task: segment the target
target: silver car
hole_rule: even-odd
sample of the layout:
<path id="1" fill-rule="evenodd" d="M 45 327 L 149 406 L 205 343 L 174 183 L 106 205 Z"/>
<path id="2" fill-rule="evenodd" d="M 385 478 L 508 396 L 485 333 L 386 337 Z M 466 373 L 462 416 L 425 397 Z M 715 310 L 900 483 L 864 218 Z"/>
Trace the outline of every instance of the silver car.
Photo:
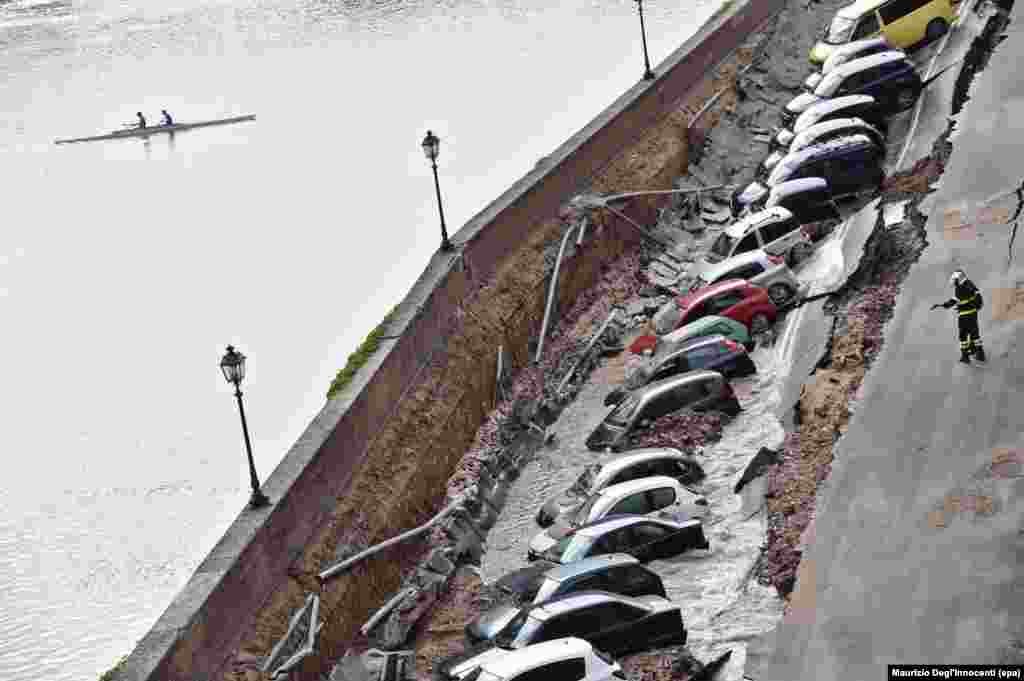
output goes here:
<path id="1" fill-rule="evenodd" d="M 687 282 L 686 292 L 695 291 L 728 279 L 744 279 L 767 290 L 770 297 L 777 306 L 790 302 L 799 294 L 800 283 L 786 263 L 785 257 L 772 255 L 761 249 L 734 256 L 715 264 L 700 261 L 694 264 L 692 276 Z"/>

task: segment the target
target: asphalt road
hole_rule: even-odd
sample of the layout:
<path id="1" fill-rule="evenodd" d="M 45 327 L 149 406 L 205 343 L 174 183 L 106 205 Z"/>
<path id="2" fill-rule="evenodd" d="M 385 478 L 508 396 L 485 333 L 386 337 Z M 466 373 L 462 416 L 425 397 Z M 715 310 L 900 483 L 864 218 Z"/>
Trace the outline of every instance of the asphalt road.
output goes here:
<path id="1" fill-rule="evenodd" d="M 1017 65 L 1024 57 L 1024 21 L 1018 19 L 973 87 L 956 134 L 954 152 L 930 206 L 928 247 L 904 284 L 878 360 L 865 381 L 864 398 L 837 449 L 831 477 L 819 501 L 815 535 L 804 558 L 793 606 L 777 632 L 774 654 L 746 676 L 757 681 L 867 681 L 886 678 L 885 664 L 1024 662 L 1024 581 L 1021 577 L 1024 548 L 1022 521 L 1024 482 L 1020 463 L 991 467 L 998 448 L 1024 449 L 1024 356 L 1016 352 L 1024 305 L 992 318 L 1002 289 L 1024 286 L 1024 268 L 1017 261 L 1007 266 L 1011 226 L 986 223 L 954 240 L 942 228 L 958 209 L 963 222 L 975 222 L 982 201 L 1024 179 L 1024 81 Z M 955 266 L 962 266 L 983 291 L 987 302 L 980 318 L 988 365 L 960 365 L 953 313 L 928 307 L 952 295 L 947 277 Z M 1012 197 L 1001 204 L 1011 210 L 1016 204 Z M 1018 244 L 1013 258 L 1024 259 Z"/>

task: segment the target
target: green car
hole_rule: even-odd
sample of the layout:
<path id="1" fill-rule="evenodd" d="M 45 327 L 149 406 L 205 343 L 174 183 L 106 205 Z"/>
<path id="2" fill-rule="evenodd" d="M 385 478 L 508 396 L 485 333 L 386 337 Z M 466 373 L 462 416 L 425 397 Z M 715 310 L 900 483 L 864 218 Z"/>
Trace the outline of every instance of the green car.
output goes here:
<path id="1" fill-rule="evenodd" d="M 753 344 L 746 326 L 736 320 L 716 315 L 707 315 L 681 327 L 661 337 L 660 341 L 667 344 L 678 345 L 698 337 L 719 334 L 742 345 L 749 351 L 753 349 Z"/>

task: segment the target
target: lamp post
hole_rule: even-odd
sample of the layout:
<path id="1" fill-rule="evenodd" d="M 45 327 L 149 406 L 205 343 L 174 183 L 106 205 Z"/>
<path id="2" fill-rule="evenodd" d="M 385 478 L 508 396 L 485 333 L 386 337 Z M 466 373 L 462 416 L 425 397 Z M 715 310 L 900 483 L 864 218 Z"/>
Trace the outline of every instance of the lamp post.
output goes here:
<path id="1" fill-rule="evenodd" d="M 439 153 L 439 149 L 440 139 L 428 130 L 426 135 L 421 144 L 426 158 L 430 160 L 432 165 L 441 224 L 442 239 L 441 250 L 446 251 L 452 250 L 453 246 L 449 240 L 446 228 L 439 185 L 436 160 Z"/>
<path id="2" fill-rule="evenodd" d="M 643 76 L 643 80 L 651 80 L 655 78 L 655 76 L 650 67 L 647 48 L 643 14 L 642 0 L 635 0 L 638 5 L 640 20 L 644 55 L 645 67 L 645 72 Z"/>
<path id="3" fill-rule="evenodd" d="M 247 453 L 252 490 L 250 501 L 250 507 L 254 509 L 268 505 L 270 501 L 261 491 L 254 464 L 242 399 L 242 394 L 240 386 L 245 374 L 245 356 L 229 345 L 226 353 L 220 363 L 220 367 L 226 380 L 235 386 L 235 396 L 237 400 L 240 414 Z"/>

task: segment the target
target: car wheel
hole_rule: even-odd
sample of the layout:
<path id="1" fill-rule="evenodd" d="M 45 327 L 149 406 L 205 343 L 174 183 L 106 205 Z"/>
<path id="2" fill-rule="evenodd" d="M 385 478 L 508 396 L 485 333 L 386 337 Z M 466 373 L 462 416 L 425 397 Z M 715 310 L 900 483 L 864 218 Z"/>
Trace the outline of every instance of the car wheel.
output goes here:
<path id="1" fill-rule="evenodd" d="M 926 28 L 926 40 L 930 43 L 940 38 L 948 32 L 949 27 L 946 21 L 940 18 L 936 18 L 929 22 Z"/>
<path id="2" fill-rule="evenodd" d="M 794 292 L 789 286 L 781 283 L 775 283 L 768 287 L 768 294 L 771 299 L 777 306 L 787 301 L 793 296 Z"/>
<path id="3" fill-rule="evenodd" d="M 770 325 L 770 321 L 766 315 L 762 313 L 757 313 L 751 317 L 750 331 L 752 335 L 761 333 L 766 330 Z"/>

